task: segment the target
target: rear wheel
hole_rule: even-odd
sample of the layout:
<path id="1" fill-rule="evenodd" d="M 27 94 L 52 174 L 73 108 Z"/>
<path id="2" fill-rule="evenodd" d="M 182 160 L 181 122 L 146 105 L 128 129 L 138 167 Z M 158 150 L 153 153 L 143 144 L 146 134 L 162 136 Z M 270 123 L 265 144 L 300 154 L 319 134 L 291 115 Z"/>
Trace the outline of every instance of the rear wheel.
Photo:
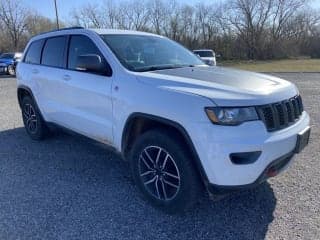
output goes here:
<path id="1" fill-rule="evenodd" d="M 145 133 L 138 138 L 133 147 L 131 157 L 131 166 L 132 172 L 135 182 L 147 200 L 153 205 L 171 213 L 183 211 L 193 205 L 196 201 L 202 188 L 197 172 L 192 163 L 191 157 L 185 149 L 184 145 L 179 140 L 179 138 L 164 131 L 156 130 L 152 130 Z"/>
<path id="2" fill-rule="evenodd" d="M 30 96 L 25 96 L 22 101 L 21 107 L 23 120 L 26 131 L 30 137 L 34 140 L 40 140 L 44 138 L 47 134 L 48 133 L 48 129 L 36 105 Z"/>

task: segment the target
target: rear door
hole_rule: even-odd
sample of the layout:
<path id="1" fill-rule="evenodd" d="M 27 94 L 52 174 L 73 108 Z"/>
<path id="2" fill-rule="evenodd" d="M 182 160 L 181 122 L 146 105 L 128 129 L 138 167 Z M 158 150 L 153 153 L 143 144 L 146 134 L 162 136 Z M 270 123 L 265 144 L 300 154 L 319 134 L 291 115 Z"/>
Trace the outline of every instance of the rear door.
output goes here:
<path id="1" fill-rule="evenodd" d="M 43 103 L 42 105 L 39 99 L 41 97 L 39 96 L 40 92 L 38 88 L 37 90 L 38 83 L 40 62 L 41 62 L 41 55 L 42 49 L 45 41 L 46 40 L 42 39 L 41 40 L 37 40 L 31 43 L 26 52 L 23 60 L 18 66 L 17 72 L 17 76 L 18 84 L 26 84 L 32 90 L 33 94 L 36 99 L 37 103 L 40 108 L 41 112 L 44 114 L 43 108 Z M 45 113 L 44 116 L 45 117 Z"/>
<path id="2" fill-rule="evenodd" d="M 67 55 L 67 68 L 60 77 L 64 82 L 63 87 L 59 92 L 59 101 L 61 102 L 62 108 L 61 107 L 63 118 L 63 125 L 64 125 L 81 133 L 100 141 L 109 143 L 113 141 L 112 126 L 112 106 L 111 89 L 113 76 L 86 71 L 82 69 L 77 69 L 77 56 L 92 54 L 99 55 L 107 67 L 111 69 L 102 53 L 95 44 L 88 36 L 82 35 L 70 35 L 69 39 Z"/>
<path id="3" fill-rule="evenodd" d="M 18 65 L 18 77 L 22 83 L 26 83 L 31 89 L 43 116 L 47 122 L 54 122 L 54 119 L 58 118 L 58 114 L 62 107 L 58 97 L 59 87 L 61 84 L 61 78 L 58 77 L 63 74 L 65 63 L 64 57 L 65 55 L 67 36 L 60 36 L 45 39 L 37 40 L 31 43 L 26 53 L 24 60 Z"/>
<path id="4" fill-rule="evenodd" d="M 38 101 L 41 106 L 47 121 L 58 123 L 60 124 L 65 122 L 64 118 L 67 116 L 63 113 L 67 111 L 66 107 L 62 100 L 61 95 L 64 94 L 63 91 L 65 83 L 63 79 L 65 72 L 66 60 L 67 36 L 57 36 L 48 38 L 47 38 L 42 49 L 41 64 L 33 67 L 32 71 L 33 77 L 37 86 L 36 88 L 38 91 L 39 101 Z"/>

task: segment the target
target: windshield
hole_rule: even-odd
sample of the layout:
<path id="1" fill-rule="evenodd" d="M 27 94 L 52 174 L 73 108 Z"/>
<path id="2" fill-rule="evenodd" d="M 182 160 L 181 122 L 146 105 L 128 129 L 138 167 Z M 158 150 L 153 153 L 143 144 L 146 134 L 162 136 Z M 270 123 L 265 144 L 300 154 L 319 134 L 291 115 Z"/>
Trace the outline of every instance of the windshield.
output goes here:
<path id="1" fill-rule="evenodd" d="M 205 64 L 191 52 L 177 43 L 166 38 L 154 36 L 121 34 L 115 35 L 101 35 L 102 38 L 107 44 L 122 64 L 125 67 L 130 70 L 139 72 L 184 67 L 200 65 Z"/>
<path id="2" fill-rule="evenodd" d="M 195 51 L 193 52 L 201 57 L 214 57 L 214 55 L 212 51 Z"/>
<path id="3" fill-rule="evenodd" d="M 1 53 L 0 58 L 5 59 L 12 59 L 14 56 L 14 54 L 6 53 L 3 54 L 2 55 Z"/>

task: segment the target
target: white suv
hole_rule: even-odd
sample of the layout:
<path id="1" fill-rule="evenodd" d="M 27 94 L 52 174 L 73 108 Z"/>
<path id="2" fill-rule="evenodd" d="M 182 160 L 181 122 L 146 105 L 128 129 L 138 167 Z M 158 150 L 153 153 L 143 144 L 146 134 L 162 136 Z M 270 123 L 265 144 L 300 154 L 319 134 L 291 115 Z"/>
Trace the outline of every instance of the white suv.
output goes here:
<path id="1" fill-rule="evenodd" d="M 210 49 L 200 49 L 198 50 L 193 50 L 193 53 L 200 57 L 204 62 L 205 63 L 210 66 L 216 66 L 216 56 L 214 51 Z"/>
<path id="2" fill-rule="evenodd" d="M 205 189 L 213 196 L 244 188 L 255 186 L 280 172 L 288 166 L 293 155 L 301 151 L 308 142 L 310 131 L 308 114 L 303 110 L 302 100 L 296 87 L 291 83 L 275 77 L 242 71 L 204 65 L 198 57 L 180 45 L 164 37 L 142 32 L 115 30 L 70 28 L 39 35 L 31 39 L 25 50 L 23 58 L 17 69 L 18 87 L 18 98 L 26 131 L 32 139 L 39 140 L 45 137 L 52 125 L 58 125 L 114 147 L 129 161 L 134 179 L 136 184 L 148 201 L 165 210 L 173 212 L 185 209 L 193 204 L 201 192 Z"/>

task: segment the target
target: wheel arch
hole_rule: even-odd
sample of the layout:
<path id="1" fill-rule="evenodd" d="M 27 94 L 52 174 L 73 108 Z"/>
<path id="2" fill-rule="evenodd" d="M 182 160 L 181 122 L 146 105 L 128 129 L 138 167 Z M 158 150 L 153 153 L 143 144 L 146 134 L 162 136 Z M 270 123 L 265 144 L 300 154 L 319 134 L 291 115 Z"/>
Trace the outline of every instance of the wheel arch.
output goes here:
<path id="1" fill-rule="evenodd" d="M 121 153 L 126 160 L 130 152 L 132 146 L 136 138 L 142 133 L 151 129 L 158 128 L 165 128 L 175 132 L 181 139 L 187 148 L 192 157 L 193 164 L 194 164 L 204 185 L 207 186 L 208 184 L 208 178 L 205 172 L 201 162 L 191 138 L 185 128 L 179 123 L 169 119 L 153 115 L 137 112 L 133 113 L 127 118 L 122 135 L 121 142 Z"/>
<path id="2" fill-rule="evenodd" d="M 20 109 L 22 106 L 22 101 L 25 96 L 27 96 L 31 97 L 31 98 L 35 104 L 36 107 L 40 114 L 42 118 L 43 119 L 44 119 L 43 116 L 42 112 L 41 112 L 37 102 L 35 98 L 31 89 L 27 86 L 23 85 L 19 85 L 17 89 L 17 96 Z"/>
<path id="3" fill-rule="evenodd" d="M 34 96 L 30 88 L 24 85 L 19 85 L 21 86 L 18 86 L 17 90 L 17 94 L 18 102 L 21 109 L 22 101 L 23 97 L 25 96 L 29 96 L 31 97 L 33 101 L 35 101 Z"/>

